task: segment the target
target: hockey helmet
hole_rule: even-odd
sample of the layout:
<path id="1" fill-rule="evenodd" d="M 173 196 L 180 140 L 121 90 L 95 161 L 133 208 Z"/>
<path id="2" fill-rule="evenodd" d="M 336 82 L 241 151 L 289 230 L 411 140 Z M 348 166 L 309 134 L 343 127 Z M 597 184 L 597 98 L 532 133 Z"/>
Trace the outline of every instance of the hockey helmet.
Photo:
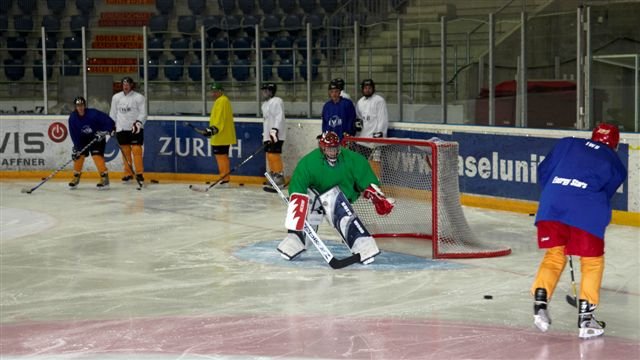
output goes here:
<path id="1" fill-rule="evenodd" d="M 211 83 L 209 87 L 211 91 L 224 91 L 223 85 L 221 83 L 215 82 L 213 83 Z"/>
<path id="2" fill-rule="evenodd" d="M 370 95 L 365 95 L 366 96 L 370 96 L 375 93 L 376 89 L 375 88 L 375 82 L 371 79 L 366 79 L 361 82 L 361 90 L 363 93 L 364 96 L 364 88 L 367 86 L 370 86 L 372 90 Z"/>
<path id="3" fill-rule="evenodd" d="M 617 150 L 619 142 L 620 136 L 619 130 L 616 126 L 609 124 L 605 123 L 601 123 L 593 130 L 591 139 L 594 141 L 600 142 L 605 144 L 614 150 Z"/>
<path id="4" fill-rule="evenodd" d="M 271 97 L 275 96 L 277 89 L 277 85 L 274 83 L 273 83 L 269 82 L 271 83 L 266 83 L 262 85 L 261 90 L 265 90 L 269 91 L 271 95 L 270 95 Z"/>
<path id="5" fill-rule="evenodd" d="M 340 150 L 340 140 L 338 136 L 335 132 L 331 131 L 327 131 L 322 134 L 319 139 L 319 146 L 329 165 L 334 166 L 337 160 Z"/>
<path id="6" fill-rule="evenodd" d="M 337 89 L 338 90 L 342 90 L 336 81 L 337 80 L 332 80 L 329 84 L 328 88 L 329 92 L 331 90 Z"/>
<path id="7" fill-rule="evenodd" d="M 344 90 L 345 86 L 345 81 L 341 78 L 337 78 L 333 80 L 341 91 Z"/>
<path id="8" fill-rule="evenodd" d="M 86 105 L 86 100 L 85 98 L 81 96 L 78 96 L 74 98 L 73 102 L 74 106 L 81 105 L 87 106 Z"/>

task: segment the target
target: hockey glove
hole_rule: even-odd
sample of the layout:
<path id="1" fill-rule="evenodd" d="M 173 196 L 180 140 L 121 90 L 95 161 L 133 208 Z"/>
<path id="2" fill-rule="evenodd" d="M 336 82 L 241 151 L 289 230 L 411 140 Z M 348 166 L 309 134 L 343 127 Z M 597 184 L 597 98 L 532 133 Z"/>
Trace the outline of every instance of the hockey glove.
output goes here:
<path id="1" fill-rule="evenodd" d="M 143 128 L 143 123 L 138 120 L 136 120 L 133 125 L 132 129 L 132 133 L 134 134 L 138 134 Z"/>
<path id="2" fill-rule="evenodd" d="M 210 137 L 218 133 L 218 131 L 217 127 L 213 126 L 210 126 L 210 127 L 203 129 L 196 129 L 197 132 L 206 137 Z"/>
<path id="3" fill-rule="evenodd" d="M 374 205 L 377 213 L 382 216 L 387 215 L 391 212 L 394 206 L 395 200 L 392 198 L 386 198 L 384 194 L 378 186 L 372 183 L 364 192 L 364 198 L 369 199 Z"/>
<path id="4" fill-rule="evenodd" d="M 308 194 L 294 193 L 290 196 L 287 212 L 285 223 L 285 227 L 289 230 L 299 231 L 303 230 L 305 221 L 307 216 L 308 208 L 309 198 Z"/>
<path id="5" fill-rule="evenodd" d="M 363 124 L 362 119 L 356 118 L 354 125 L 356 131 L 362 131 L 363 128 Z"/>
<path id="6" fill-rule="evenodd" d="M 72 159 L 74 161 L 78 160 L 80 158 L 82 154 L 78 152 L 75 148 L 72 148 L 71 160 Z"/>
<path id="7" fill-rule="evenodd" d="M 108 131 L 97 131 L 96 134 L 96 138 L 97 136 L 99 140 L 102 140 L 106 138 L 108 134 L 109 136 L 110 134 L 110 132 Z"/>
<path id="8" fill-rule="evenodd" d="M 279 141 L 278 136 L 278 129 L 274 128 L 272 128 L 269 132 L 270 139 L 272 143 L 276 143 Z"/>

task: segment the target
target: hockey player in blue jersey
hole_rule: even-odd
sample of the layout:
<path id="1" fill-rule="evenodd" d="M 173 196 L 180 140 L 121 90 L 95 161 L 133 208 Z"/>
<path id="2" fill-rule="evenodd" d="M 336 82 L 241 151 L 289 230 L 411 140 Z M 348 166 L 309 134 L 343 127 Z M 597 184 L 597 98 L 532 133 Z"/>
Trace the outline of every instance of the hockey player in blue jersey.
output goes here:
<path id="1" fill-rule="evenodd" d="M 109 189 L 109 182 L 108 171 L 104 159 L 104 155 L 106 144 L 106 136 L 115 130 L 115 123 L 107 114 L 96 109 L 86 108 L 86 101 L 83 97 L 79 96 L 74 99 L 75 110 L 70 115 L 68 121 L 69 132 L 73 143 L 72 158 L 74 161 L 74 168 L 73 177 L 69 185 L 69 189 L 76 189 L 79 183 L 85 159 L 90 154 L 98 170 L 100 177 L 100 182 L 96 185 L 99 190 Z M 84 153 L 78 152 L 87 146 L 90 142 L 98 137 L 100 139 L 91 145 Z"/>
<path id="2" fill-rule="evenodd" d="M 356 113 L 354 104 L 351 100 L 340 96 L 341 91 L 338 83 L 335 80 L 330 82 L 328 89 L 330 98 L 324 105 L 322 111 L 322 134 L 330 131 L 337 134 L 341 140 L 345 134 L 352 136 L 355 135 L 356 130 L 355 127 Z"/>
<path id="3" fill-rule="evenodd" d="M 591 139 L 562 138 L 538 166 L 538 182 L 542 189 L 535 223 L 537 227 L 538 246 L 546 251 L 531 289 L 534 300 L 534 323 L 542 332 L 547 331 L 551 322 L 547 308 L 547 303 L 551 297 L 566 263 L 566 255 L 580 256 L 581 279 L 578 306 L 578 319 L 579 337 L 584 339 L 600 336 L 604 333 L 604 323 L 596 320 L 593 313 L 599 302 L 599 295 L 604 267 L 604 235 L 612 214 L 611 199 L 620 185 L 626 180 L 627 172 L 616 152 L 619 141 L 619 130 L 615 126 L 608 124 L 600 124 L 593 131 Z"/>

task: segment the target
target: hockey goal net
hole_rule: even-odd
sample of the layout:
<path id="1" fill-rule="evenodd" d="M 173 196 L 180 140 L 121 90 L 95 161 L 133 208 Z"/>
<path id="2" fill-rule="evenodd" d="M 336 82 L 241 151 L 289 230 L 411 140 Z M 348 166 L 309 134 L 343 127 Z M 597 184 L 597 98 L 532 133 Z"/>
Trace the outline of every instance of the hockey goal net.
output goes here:
<path id="1" fill-rule="evenodd" d="M 472 258 L 501 256 L 510 254 L 511 248 L 493 246 L 479 240 L 468 224 L 461 206 L 458 177 L 458 143 L 438 140 L 434 141 L 394 138 L 368 138 L 346 137 L 343 141 L 345 146 L 367 157 L 374 171 L 380 180 L 382 189 L 388 197 L 393 197 L 396 201 L 395 207 L 391 214 L 383 217 L 376 214 L 374 208 L 362 197 L 354 204 L 354 208 L 370 233 L 377 237 L 403 237 L 432 239 L 432 258 Z"/>

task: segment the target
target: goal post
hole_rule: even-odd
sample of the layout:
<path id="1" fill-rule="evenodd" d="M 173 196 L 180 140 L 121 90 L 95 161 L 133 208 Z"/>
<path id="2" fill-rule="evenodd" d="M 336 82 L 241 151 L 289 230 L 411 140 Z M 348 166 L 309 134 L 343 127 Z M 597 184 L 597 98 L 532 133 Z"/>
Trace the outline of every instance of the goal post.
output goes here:
<path id="1" fill-rule="evenodd" d="M 389 197 L 393 197 L 396 201 L 394 210 L 387 216 L 379 216 L 365 198 L 360 198 L 353 205 L 363 223 L 374 237 L 404 237 L 430 239 L 432 243 L 432 255 L 433 259 L 444 258 L 473 258 L 503 256 L 512 253 L 510 248 L 493 245 L 479 239 L 473 232 L 466 220 L 460 201 L 458 174 L 458 143 L 439 139 L 425 140 L 394 138 L 369 138 L 345 137 L 342 144 L 368 158 L 372 168 L 380 180 L 382 191 Z"/>

